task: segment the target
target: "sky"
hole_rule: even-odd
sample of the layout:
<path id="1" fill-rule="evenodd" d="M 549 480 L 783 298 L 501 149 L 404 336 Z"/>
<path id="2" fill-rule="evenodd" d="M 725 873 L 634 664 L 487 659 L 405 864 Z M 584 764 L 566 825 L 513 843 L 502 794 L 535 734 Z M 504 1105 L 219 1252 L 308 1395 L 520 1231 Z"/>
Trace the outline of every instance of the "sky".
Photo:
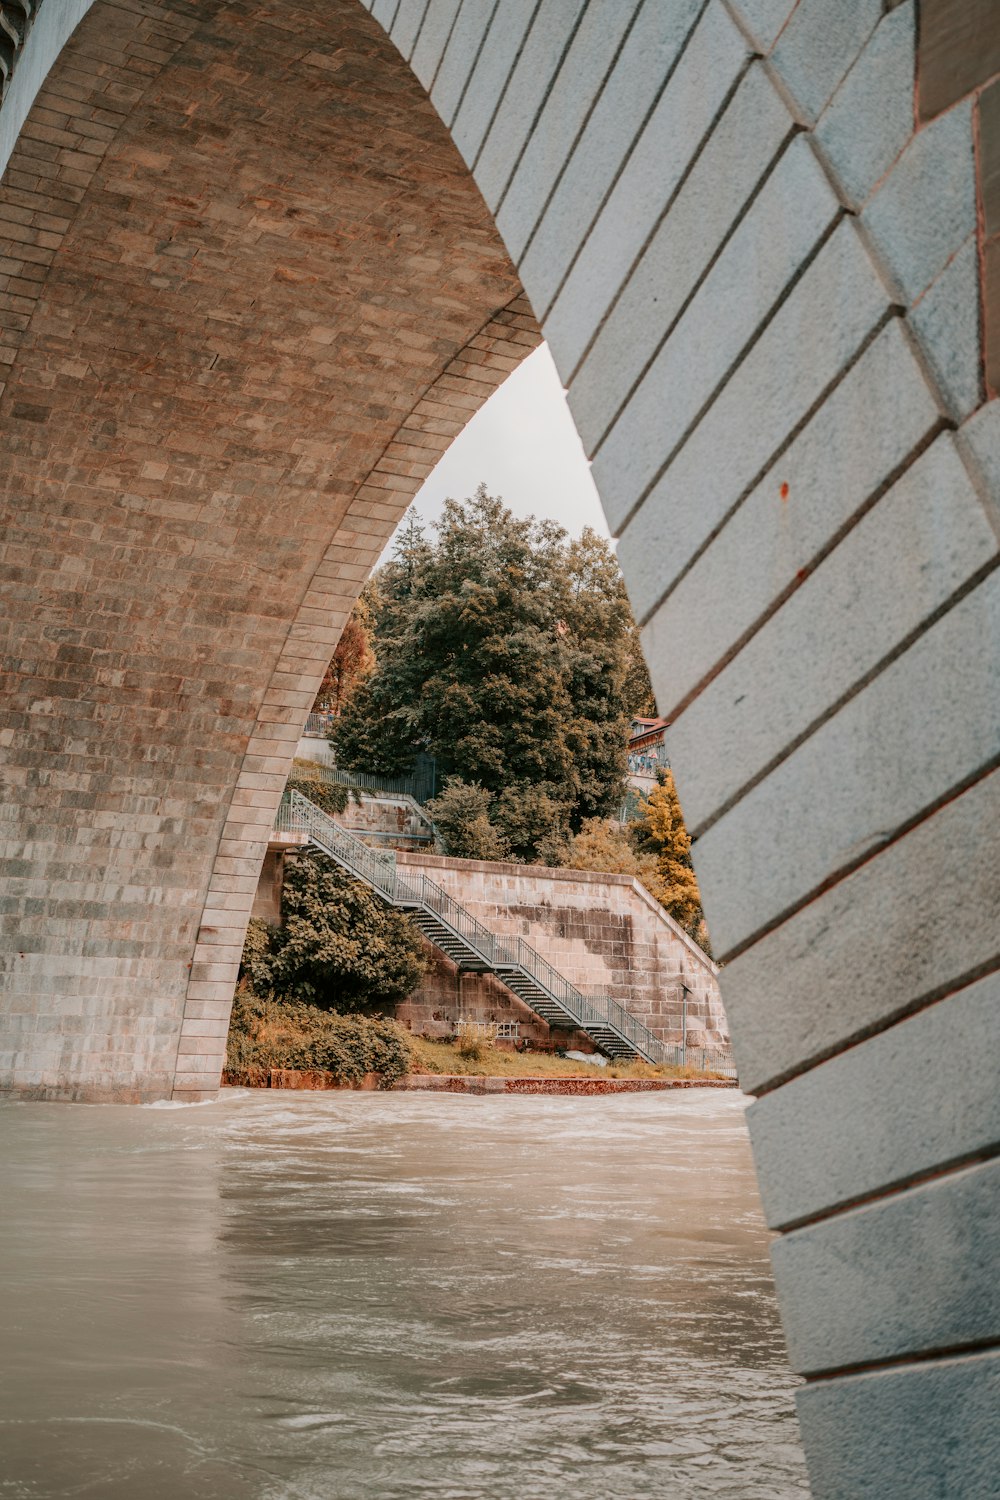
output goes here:
<path id="1" fill-rule="evenodd" d="M 455 439 L 415 497 L 409 512 L 431 522 L 439 517 L 445 498 L 463 499 L 471 495 L 482 480 L 491 494 L 499 495 L 516 515 L 557 520 L 574 537 L 588 525 L 605 537 L 610 536 L 580 441 L 568 410 L 563 390 L 547 347 L 543 344 L 520 364 Z M 383 557 L 391 554 L 391 541 Z"/>

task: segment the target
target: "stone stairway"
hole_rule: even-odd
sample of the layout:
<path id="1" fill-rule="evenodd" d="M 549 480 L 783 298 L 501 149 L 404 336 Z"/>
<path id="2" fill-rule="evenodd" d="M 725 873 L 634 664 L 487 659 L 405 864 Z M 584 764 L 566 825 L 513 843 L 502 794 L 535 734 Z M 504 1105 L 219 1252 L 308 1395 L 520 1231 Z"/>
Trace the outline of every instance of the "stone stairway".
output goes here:
<path id="1" fill-rule="evenodd" d="M 462 970 L 493 973 L 516 996 L 551 1026 L 584 1031 L 601 1051 L 612 1058 L 641 1058 L 654 1063 L 675 1063 L 677 1048 L 664 1044 L 611 996 L 586 996 L 521 938 L 504 937 L 491 931 L 443 889 L 425 875 L 399 871 L 393 850 L 373 849 L 349 833 L 302 794 L 293 790 L 280 807 L 275 828 L 283 832 L 298 832 L 357 879 L 363 880 L 386 902 L 407 913 L 425 937 Z"/>

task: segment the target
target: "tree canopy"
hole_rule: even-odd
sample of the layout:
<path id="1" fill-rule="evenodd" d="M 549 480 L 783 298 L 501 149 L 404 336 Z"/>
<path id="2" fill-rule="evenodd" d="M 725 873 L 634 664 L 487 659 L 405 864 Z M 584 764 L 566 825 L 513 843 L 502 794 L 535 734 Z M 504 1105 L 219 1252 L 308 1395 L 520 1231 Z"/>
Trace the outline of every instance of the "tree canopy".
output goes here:
<path id="1" fill-rule="evenodd" d="M 518 519 L 481 485 L 470 500 L 448 501 L 431 537 L 414 519 L 402 531 L 391 561 L 380 570 L 369 596 L 374 665 L 350 696 L 331 734 L 342 767 L 386 775 L 404 775 L 420 750 L 434 754 L 447 793 L 471 806 L 469 791 L 481 790 L 473 815 L 495 828 L 501 847 L 517 858 L 552 858 L 587 818 L 608 816 L 622 799 L 627 728 L 637 693 L 648 694 L 648 681 L 637 670 L 636 633 L 618 564 L 609 545 L 589 529 L 573 541 L 554 522 Z"/>

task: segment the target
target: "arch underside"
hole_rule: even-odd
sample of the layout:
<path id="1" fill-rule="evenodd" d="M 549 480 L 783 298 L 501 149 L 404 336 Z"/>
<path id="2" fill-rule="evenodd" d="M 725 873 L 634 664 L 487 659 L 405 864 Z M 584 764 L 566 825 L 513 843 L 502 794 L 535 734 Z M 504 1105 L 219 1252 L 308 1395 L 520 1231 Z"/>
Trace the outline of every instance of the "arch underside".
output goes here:
<path id="1" fill-rule="evenodd" d="M 50 74 L 3 182 L 2 498 L 7 506 L 12 688 L 0 726 L 16 793 L 9 815 L 9 1080 L 50 1093 L 202 1091 L 217 1075 L 236 960 L 262 842 L 312 691 L 355 594 L 432 459 L 538 335 L 522 283 L 567 387 L 642 626 L 712 930 L 750 1118 L 792 1363 L 811 1378 L 798 1400 L 817 1495 L 987 1496 L 995 1474 L 997 1160 L 1000 885 L 997 845 L 1000 379 L 1000 42 L 987 0 L 852 4 L 758 0 L 480 5 L 474 0 L 380 0 L 261 8 L 97 3 Z"/>

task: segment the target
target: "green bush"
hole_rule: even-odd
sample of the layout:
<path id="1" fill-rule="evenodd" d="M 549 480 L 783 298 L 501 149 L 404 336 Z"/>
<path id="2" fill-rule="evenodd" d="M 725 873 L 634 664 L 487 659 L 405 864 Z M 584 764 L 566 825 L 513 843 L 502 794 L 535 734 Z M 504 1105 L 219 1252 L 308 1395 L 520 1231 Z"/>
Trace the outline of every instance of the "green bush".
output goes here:
<path id="1" fill-rule="evenodd" d="M 249 1083 L 265 1082 L 271 1069 L 315 1070 L 328 1071 L 346 1082 L 359 1082 L 367 1072 L 381 1075 L 382 1087 L 387 1087 L 410 1070 L 411 1051 L 406 1031 L 392 1019 L 349 1015 L 337 1015 L 315 1006 L 256 995 L 248 983 L 242 983 L 235 997 L 227 1048 L 226 1070 Z"/>
<path id="2" fill-rule="evenodd" d="M 350 799 L 350 791 L 347 787 L 324 777 L 320 770 L 311 770 L 307 761 L 297 759 L 285 786 L 287 791 L 296 790 L 330 816 L 344 812 Z"/>
<path id="3" fill-rule="evenodd" d="M 244 970 L 258 992 L 271 991 L 283 999 L 340 1012 L 388 1009 L 415 989 L 426 969 L 423 946 L 416 929 L 403 914 L 386 906 L 367 885 L 347 875 L 327 856 L 308 850 L 286 864 L 282 903 L 283 926 L 267 930 L 267 950 L 261 954 L 259 929 L 254 932 L 252 957 L 244 949 Z"/>

